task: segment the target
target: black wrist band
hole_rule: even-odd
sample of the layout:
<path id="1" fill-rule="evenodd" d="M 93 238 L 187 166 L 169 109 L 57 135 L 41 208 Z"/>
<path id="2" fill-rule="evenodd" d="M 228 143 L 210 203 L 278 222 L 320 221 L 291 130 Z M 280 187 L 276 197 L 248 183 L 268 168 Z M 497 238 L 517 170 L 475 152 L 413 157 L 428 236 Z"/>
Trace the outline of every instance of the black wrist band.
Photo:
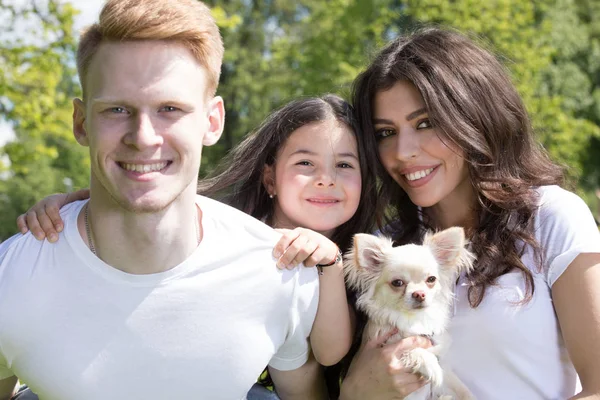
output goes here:
<path id="1" fill-rule="evenodd" d="M 331 262 L 327 264 L 316 264 L 316 266 L 319 270 L 319 274 L 322 275 L 323 273 L 322 268 L 325 267 L 329 267 L 337 264 L 341 261 L 343 256 L 341 250 L 338 249 L 338 252 L 334 260 Z"/>

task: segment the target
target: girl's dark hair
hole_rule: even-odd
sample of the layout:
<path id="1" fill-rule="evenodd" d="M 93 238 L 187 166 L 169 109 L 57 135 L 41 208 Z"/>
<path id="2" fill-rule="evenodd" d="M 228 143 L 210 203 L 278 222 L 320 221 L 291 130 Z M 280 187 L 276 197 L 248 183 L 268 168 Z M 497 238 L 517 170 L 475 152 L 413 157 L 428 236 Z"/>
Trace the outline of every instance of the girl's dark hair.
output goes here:
<path id="1" fill-rule="evenodd" d="M 546 153 L 536 140 L 525 108 L 504 67 L 492 54 L 461 34 L 450 30 L 435 28 L 425 28 L 411 35 L 397 38 L 383 48 L 367 69 L 358 76 L 353 85 L 353 103 L 358 112 L 357 116 L 364 136 L 365 146 L 377 147 L 372 120 L 374 96 L 379 92 L 389 89 L 400 80 L 411 82 L 420 92 L 433 125 L 438 129 L 440 137 L 461 149 L 468 167 L 471 182 L 477 197 L 478 225 L 469 232 L 472 249 L 477 257 L 477 267 L 470 275 L 469 302 L 473 308 L 481 303 L 486 289 L 499 277 L 515 269 L 521 271 L 526 283 L 526 301 L 530 300 L 534 290 L 533 274 L 520 260 L 526 245 L 532 246 L 539 268 L 542 262 L 540 247 L 535 238 L 533 228 L 533 218 L 537 205 L 536 186 L 561 184 L 563 180 L 563 169 L 552 163 Z M 399 244 L 420 240 L 423 231 L 432 227 L 396 182 L 384 171 L 380 162 L 382 184 L 379 195 L 382 201 L 389 206 L 388 222 L 393 239 Z"/>
<path id="2" fill-rule="evenodd" d="M 375 207 L 376 198 L 375 177 L 375 164 L 377 157 L 374 146 L 367 151 L 363 147 L 354 113 L 349 103 L 335 95 L 329 94 L 321 97 L 302 98 L 291 102 L 269 115 L 259 128 L 248 136 L 236 148 L 232 150 L 218 168 L 216 175 L 202 181 L 198 184 L 198 193 L 218 199 L 258 219 L 269 222 L 272 218 L 274 209 L 273 202 L 263 184 L 263 173 L 265 165 L 275 164 L 277 154 L 292 133 L 301 127 L 312 123 L 334 119 L 348 126 L 357 139 L 360 166 L 361 170 L 362 188 L 359 206 L 353 217 L 335 230 L 331 239 L 344 251 L 348 249 L 353 235 L 358 232 L 369 232 L 373 226 L 372 211 Z"/>

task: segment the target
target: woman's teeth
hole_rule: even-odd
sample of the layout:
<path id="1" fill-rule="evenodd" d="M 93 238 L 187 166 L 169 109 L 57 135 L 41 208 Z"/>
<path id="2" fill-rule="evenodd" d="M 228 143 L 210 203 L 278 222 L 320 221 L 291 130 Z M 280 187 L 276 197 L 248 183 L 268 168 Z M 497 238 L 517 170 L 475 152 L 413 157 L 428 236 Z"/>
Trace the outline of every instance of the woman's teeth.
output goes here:
<path id="1" fill-rule="evenodd" d="M 410 181 L 414 181 L 415 180 L 424 178 L 432 172 L 434 168 L 430 168 L 428 169 L 427 169 L 408 174 L 405 175 L 406 179 Z"/>

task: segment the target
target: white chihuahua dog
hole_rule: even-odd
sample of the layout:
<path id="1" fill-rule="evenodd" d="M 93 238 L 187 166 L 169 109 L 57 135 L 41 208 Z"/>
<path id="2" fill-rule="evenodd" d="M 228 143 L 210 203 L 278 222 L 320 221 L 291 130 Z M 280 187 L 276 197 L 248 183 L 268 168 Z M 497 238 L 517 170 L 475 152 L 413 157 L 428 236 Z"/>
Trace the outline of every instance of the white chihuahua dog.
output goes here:
<path id="1" fill-rule="evenodd" d="M 369 319 L 364 332 L 368 340 L 397 328 L 399 332 L 389 339 L 388 344 L 410 336 L 421 335 L 431 338 L 433 346 L 427 349 L 417 348 L 404 354 L 400 361 L 405 367 L 424 377 L 430 384 L 409 395 L 406 399 L 454 399 L 459 400 L 474 399 L 473 395 L 444 362 L 443 355 L 450 342 L 446 330 L 449 322 L 456 281 L 460 273 L 471 271 L 475 257 L 465 248 L 466 242 L 463 228 L 453 227 L 434 234 L 426 234 L 422 245 L 410 244 L 393 248 L 391 239 L 367 234 L 355 234 L 353 249 L 344 256 L 344 270 L 347 282 L 358 293 L 357 306 L 366 313 Z"/>

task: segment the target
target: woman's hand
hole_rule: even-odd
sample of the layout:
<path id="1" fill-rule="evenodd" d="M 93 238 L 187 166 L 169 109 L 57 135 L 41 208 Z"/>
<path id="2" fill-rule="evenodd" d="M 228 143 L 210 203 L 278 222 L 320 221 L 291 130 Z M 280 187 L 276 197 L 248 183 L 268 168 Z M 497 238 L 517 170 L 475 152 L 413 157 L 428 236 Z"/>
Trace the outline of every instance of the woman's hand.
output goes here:
<path id="1" fill-rule="evenodd" d="M 339 250 L 338 246 L 326 237 L 312 230 L 303 228 L 296 228 L 292 230 L 284 229 L 275 229 L 284 234 L 274 248 L 273 256 L 278 259 L 277 267 L 282 269 L 285 268 L 291 269 L 301 262 L 307 267 L 312 267 L 318 264 L 328 264 L 335 260 L 338 254 Z"/>
<path id="2" fill-rule="evenodd" d="M 46 238 L 51 242 L 58 241 L 58 233 L 62 231 L 64 226 L 59 211 L 62 206 L 77 200 L 83 200 L 89 198 L 89 189 L 83 189 L 78 191 L 66 194 L 57 194 L 51 195 L 43 199 L 30 208 L 25 214 L 21 214 L 17 219 L 17 225 L 21 233 L 26 233 L 30 230 L 35 238 L 39 240 Z"/>
<path id="3" fill-rule="evenodd" d="M 411 393 L 424 386 L 427 382 L 419 376 L 406 369 L 402 364 L 401 360 L 403 353 L 418 347 L 428 348 L 432 343 L 426 338 L 419 336 L 413 336 L 392 344 L 385 344 L 388 339 L 397 332 L 393 331 L 387 334 L 362 343 L 361 347 L 354 357 L 347 375 L 342 383 L 340 400 L 360 400 L 364 399 L 377 400 L 403 399 Z"/>

